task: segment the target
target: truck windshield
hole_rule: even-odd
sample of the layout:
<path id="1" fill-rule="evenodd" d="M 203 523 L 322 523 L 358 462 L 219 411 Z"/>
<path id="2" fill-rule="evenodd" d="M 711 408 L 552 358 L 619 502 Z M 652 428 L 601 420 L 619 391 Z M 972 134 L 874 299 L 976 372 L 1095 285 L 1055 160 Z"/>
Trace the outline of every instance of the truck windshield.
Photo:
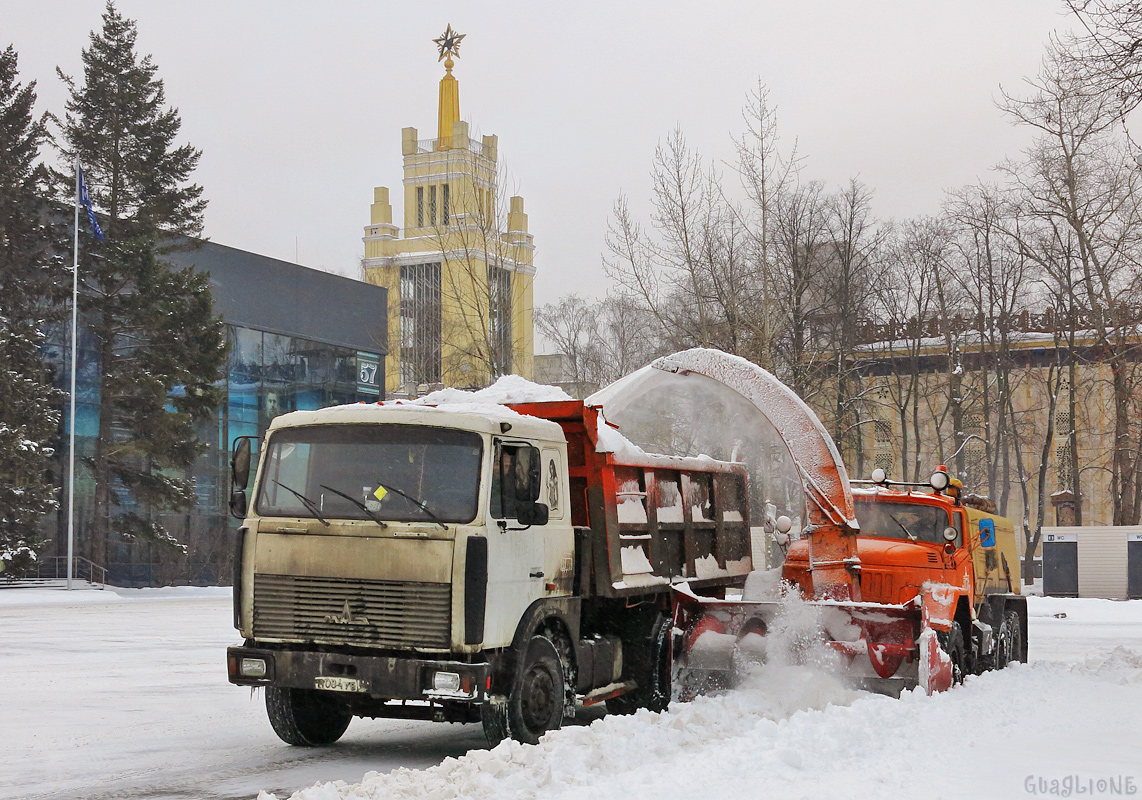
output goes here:
<path id="1" fill-rule="evenodd" d="M 313 517 L 410 521 L 470 522 L 476 516 L 483 443 L 478 433 L 453 429 L 393 424 L 327 425 L 282 429 L 271 436 L 260 485 L 256 511 L 263 516 Z M 295 492 L 309 499 L 320 514 L 316 516 Z M 357 498 L 365 509 L 329 489 Z"/>
<path id="2" fill-rule="evenodd" d="M 912 539 L 929 543 L 944 544 L 943 531 L 949 524 L 949 517 L 942 507 L 912 503 L 858 500 L 855 505 L 861 536 L 894 539 Z"/>

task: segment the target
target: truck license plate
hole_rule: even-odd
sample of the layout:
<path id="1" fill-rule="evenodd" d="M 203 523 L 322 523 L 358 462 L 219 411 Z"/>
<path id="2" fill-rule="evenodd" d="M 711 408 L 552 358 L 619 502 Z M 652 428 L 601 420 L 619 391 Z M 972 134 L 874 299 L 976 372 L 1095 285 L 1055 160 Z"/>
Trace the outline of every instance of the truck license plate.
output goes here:
<path id="1" fill-rule="evenodd" d="M 315 677 L 314 682 L 315 689 L 346 692 L 366 692 L 365 682 L 357 679 L 338 677 Z"/>

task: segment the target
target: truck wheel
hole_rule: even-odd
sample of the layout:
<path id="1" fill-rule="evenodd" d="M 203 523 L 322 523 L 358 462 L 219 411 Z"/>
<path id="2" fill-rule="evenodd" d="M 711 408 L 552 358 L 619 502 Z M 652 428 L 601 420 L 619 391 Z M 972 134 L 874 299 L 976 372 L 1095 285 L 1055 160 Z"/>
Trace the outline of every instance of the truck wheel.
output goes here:
<path id="1" fill-rule="evenodd" d="M 966 652 L 962 630 L 958 622 L 953 621 L 950 628 L 946 633 L 937 632 L 937 637 L 941 646 L 948 655 L 952 663 L 953 684 L 963 684 L 966 668 Z"/>
<path id="2" fill-rule="evenodd" d="M 672 668 L 669 656 L 669 636 L 672 622 L 665 616 L 658 616 L 648 638 L 632 643 L 625 649 L 631 661 L 629 676 L 635 680 L 637 685 L 633 691 L 606 701 L 608 711 L 617 714 L 632 714 L 642 707 L 657 713 L 666 709 L 671 698 L 671 676 Z"/>
<path id="3" fill-rule="evenodd" d="M 337 741 L 345 731 L 353 716 L 347 705 L 322 692 L 311 690 L 276 687 L 266 687 L 266 704 L 268 716 L 274 731 L 283 741 L 291 745 L 316 747 L 330 745 Z"/>
<path id="4" fill-rule="evenodd" d="M 1023 636 L 1018 612 L 1009 609 L 1004 616 L 1004 637 L 1005 651 L 1000 667 L 1004 667 L 1013 662 L 1020 662 L 1022 655 Z"/>
<path id="5" fill-rule="evenodd" d="M 513 739 L 526 744 L 536 744 L 545 732 L 561 728 L 567 694 L 566 680 L 562 661 L 555 642 L 547 635 L 537 634 L 531 638 L 524 656 L 523 667 L 513 685 L 508 699 L 507 710 L 508 729 Z"/>

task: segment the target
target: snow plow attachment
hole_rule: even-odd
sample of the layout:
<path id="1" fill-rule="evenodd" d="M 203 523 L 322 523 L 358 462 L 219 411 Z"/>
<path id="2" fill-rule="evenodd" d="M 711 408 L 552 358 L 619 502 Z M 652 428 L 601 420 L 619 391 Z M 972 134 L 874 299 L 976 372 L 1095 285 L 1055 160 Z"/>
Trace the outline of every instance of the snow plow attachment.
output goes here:
<path id="1" fill-rule="evenodd" d="M 721 599 L 697 596 L 685 584 L 673 590 L 673 686 L 676 699 L 686 701 L 700 694 L 734 688 L 754 665 L 778 661 L 794 664 L 811 664 L 835 671 L 857 688 L 895 696 L 918 685 L 929 694 L 950 688 L 953 682 L 952 663 L 938 640 L 936 627 L 944 618 L 938 590 L 926 589 L 909 603 L 897 605 L 830 600 L 801 600 L 795 589 L 773 600 Z"/>

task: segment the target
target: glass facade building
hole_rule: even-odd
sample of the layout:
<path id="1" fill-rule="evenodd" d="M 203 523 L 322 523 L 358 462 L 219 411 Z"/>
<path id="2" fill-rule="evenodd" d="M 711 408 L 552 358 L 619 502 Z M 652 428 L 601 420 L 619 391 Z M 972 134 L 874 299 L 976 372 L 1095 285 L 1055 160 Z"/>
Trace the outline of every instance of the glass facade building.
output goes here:
<path id="1" fill-rule="evenodd" d="M 205 447 L 193 470 L 197 494 L 196 505 L 187 512 L 153 514 L 189 551 L 184 556 L 161 544 L 122 540 L 113 533 L 108 548 L 108 581 L 116 585 L 230 582 L 233 536 L 226 534 L 239 524 L 228 515 L 229 455 L 235 438 L 242 436 L 262 437 L 275 416 L 297 410 L 309 410 L 340 404 L 383 399 L 387 293 L 383 288 L 208 242 L 196 250 L 177 253 L 171 260 L 209 273 L 215 309 L 223 317 L 228 356 L 224 377 L 218 383 L 223 398 L 214 418 L 198 423 L 196 434 Z M 87 534 L 92 511 L 93 482 L 83 459 L 92 455 L 98 427 L 100 374 L 96 344 L 81 328 L 77 376 L 76 451 L 76 555 L 87 556 L 91 549 Z M 67 408 L 61 408 L 61 442 L 54 461 L 54 474 L 61 491 L 61 508 L 48 533 L 55 543 L 52 554 L 67 555 Z M 60 389 L 68 389 L 66 330 L 51 331 L 44 351 Z M 119 509 L 137 511 L 123 493 Z"/>

